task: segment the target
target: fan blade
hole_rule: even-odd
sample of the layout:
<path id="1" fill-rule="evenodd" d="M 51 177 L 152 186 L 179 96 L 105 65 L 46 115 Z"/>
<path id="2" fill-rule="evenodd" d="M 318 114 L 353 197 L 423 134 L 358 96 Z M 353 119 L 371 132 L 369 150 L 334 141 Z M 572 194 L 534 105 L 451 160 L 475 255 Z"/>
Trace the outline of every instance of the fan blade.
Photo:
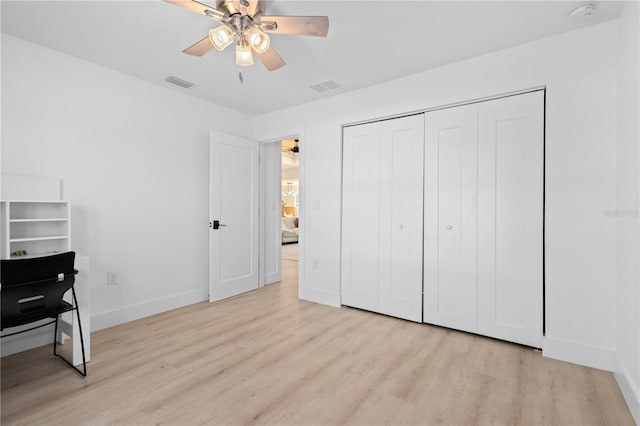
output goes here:
<path id="1" fill-rule="evenodd" d="M 212 50 L 214 47 L 208 35 L 206 37 L 187 48 L 182 52 L 193 56 L 202 56 Z"/>
<path id="2" fill-rule="evenodd" d="M 201 14 L 217 20 L 221 20 L 225 16 L 223 12 L 211 7 L 193 0 L 164 0 L 165 2 L 181 7 L 199 14 Z"/>
<path id="3" fill-rule="evenodd" d="M 255 54 L 268 70 L 271 71 L 278 69 L 282 67 L 287 63 L 283 60 L 274 48 L 271 46 L 263 53 L 259 53 L 254 50 Z"/>
<path id="4" fill-rule="evenodd" d="M 250 4 L 247 8 L 247 14 L 252 17 L 256 15 L 256 14 L 260 14 L 263 13 L 264 9 L 263 8 L 263 4 L 262 0 L 249 0 Z"/>
<path id="5" fill-rule="evenodd" d="M 260 21 L 262 25 L 262 29 L 266 32 L 281 34 L 305 35 L 322 37 L 326 37 L 329 27 L 328 16 L 261 16 Z M 270 23 L 276 23 L 275 27 Z"/>

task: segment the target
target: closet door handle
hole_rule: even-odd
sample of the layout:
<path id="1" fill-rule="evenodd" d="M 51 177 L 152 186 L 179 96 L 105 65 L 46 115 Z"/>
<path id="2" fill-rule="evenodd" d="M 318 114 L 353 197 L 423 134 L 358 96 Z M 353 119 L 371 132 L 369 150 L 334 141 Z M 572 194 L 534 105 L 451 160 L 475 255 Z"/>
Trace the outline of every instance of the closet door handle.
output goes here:
<path id="1" fill-rule="evenodd" d="M 210 228 L 214 229 L 215 230 L 219 229 L 220 227 L 224 227 L 227 225 L 222 224 L 217 220 L 212 221 L 214 222 L 210 222 Z"/>

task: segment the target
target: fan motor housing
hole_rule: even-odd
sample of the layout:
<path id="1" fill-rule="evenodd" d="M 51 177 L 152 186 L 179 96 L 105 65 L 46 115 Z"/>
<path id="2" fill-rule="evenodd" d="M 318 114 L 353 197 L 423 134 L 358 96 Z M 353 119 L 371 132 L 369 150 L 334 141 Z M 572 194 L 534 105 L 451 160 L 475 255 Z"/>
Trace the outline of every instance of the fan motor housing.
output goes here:
<path id="1" fill-rule="evenodd" d="M 215 8 L 226 13 L 230 16 L 236 14 L 242 14 L 247 9 L 241 4 L 241 0 L 217 0 Z M 256 6 L 255 11 L 251 17 L 263 14 L 263 2 L 258 2 Z"/>

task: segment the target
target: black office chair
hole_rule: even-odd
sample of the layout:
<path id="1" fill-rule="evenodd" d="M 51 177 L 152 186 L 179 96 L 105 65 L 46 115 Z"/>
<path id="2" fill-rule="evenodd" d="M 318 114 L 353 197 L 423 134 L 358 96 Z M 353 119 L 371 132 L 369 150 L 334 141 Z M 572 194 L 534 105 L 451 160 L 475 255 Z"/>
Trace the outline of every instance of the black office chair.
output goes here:
<path id="1" fill-rule="evenodd" d="M 50 318 L 54 320 L 34 327 L 0 336 L 3 338 L 49 325 L 55 323 L 55 330 L 53 348 L 53 355 L 59 358 L 83 376 L 87 375 L 84 343 L 77 300 L 74 285 L 76 271 L 74 267 L 75 252 L 66 252 L 53 255 L 24 259 L 1 260 L 0 268 L 0 279 L 1 311 L 0 330 L 28 324 Z M 78 325 L 83 362 L 83 367 L 82 371 L 57 352 L 58 319 L 61 314 L 75 310 Z M 64 294 L 71 289 L 72 294 L 72 304 L 62 299 Z"/>

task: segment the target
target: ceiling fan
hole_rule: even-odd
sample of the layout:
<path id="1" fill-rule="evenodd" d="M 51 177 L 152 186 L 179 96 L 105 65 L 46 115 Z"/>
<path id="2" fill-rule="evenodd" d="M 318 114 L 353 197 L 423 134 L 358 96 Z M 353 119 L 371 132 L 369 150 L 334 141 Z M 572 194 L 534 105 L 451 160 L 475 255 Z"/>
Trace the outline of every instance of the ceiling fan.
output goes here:
<path id="1" fill-rule="evenodd" d="M 264 0 L 216 0 L 215 8 L 194 0 L 163 0 L 167 2 L 206 16 L 223 24 L 209 31 L 208 35 L 184 50 L 183 53 L 195 56 L 202 56 L 215 48 L 221 51 L 236 41 L 236 64 L 243 66 L 253 65 L 253 51 L 269 72 L 285 66 L 285 62 L 271 45 L 268 33 L 316 36 L 321 37 L 326 37 L 329 27 L 328 16 L 272 16 L 264 15 Z"/>
<path id="2" fill-rule="evenodd" d="M 289 153 L 293 155 L 298 154 L 299 152 L 299 139 L 295 138 L 297 139 L 283 141 L 282 152 L 285 153 Z M 293 141 L 293 145 L 289 142 Z"/>

